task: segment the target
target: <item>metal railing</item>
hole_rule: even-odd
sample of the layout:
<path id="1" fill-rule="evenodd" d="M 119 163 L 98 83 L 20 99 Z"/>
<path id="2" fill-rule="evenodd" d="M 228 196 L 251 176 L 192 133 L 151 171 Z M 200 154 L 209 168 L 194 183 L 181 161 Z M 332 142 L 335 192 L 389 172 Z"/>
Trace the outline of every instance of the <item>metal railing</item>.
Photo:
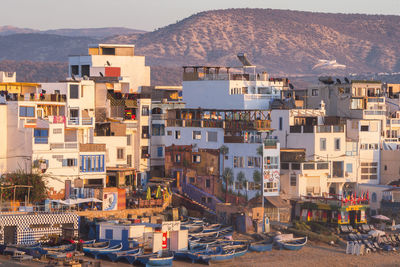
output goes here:
<path id="1" fill-rule="evenodd" d="M 93 118 L 82 118 L 82 125 L 92 125 L 93 123 Z M 79 118 L 78 119 L 79 121 Z"/>
<path id="2" fill-rule="evenodd" d="M 48 144 L 48 137 L 35 137 L 34 139 L 34 143 L 37 144 Z"/>
<path id="3" fill-rule="evenodd" d="M 68 119 L 68 125 L 79 125 L 79 117 L 72 117 Z"/>

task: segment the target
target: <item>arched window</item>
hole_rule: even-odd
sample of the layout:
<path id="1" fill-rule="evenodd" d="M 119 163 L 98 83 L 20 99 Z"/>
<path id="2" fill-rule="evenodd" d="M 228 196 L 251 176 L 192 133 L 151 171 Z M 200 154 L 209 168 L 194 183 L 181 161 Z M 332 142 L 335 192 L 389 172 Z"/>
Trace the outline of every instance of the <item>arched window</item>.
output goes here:
<path id="1" fill-rule="evenodd" d="M 162 109 L 158 107 L 152 109 L 152 114 L 162 114 Z"/>
<path id="2" fill-rule="evenodd" d="M 375 192 L 373 192 L 371 197 L 371 201 L 374 203 L 377 202 L 377 196 Z"/>

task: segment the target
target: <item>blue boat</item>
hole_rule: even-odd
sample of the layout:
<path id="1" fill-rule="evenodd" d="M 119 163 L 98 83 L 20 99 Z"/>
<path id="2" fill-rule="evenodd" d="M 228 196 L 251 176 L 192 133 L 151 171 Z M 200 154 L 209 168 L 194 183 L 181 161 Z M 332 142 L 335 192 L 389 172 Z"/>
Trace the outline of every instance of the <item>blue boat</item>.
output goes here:
<path id="1" fill-rule="evenodd" d="M 307 237 L 302 237 L 300 238 L 295 238 L 287 240 L 281 240 L 277 241 L 277 242 L 280 247 L 280 248 L 284 248 L 288 250 L 299 250 L 303 247 L 304 247 L 307 242 Z"/>
<path id="2" fill-rule="evenodd" d="M 172 262 L 174 257 L 173 253 L 167 252 L 169 253 L 161 253 L 155 256 L 153 256 L 149 257 L 147 264 L 147 265 L 154 266 L 172 266 Z"/>
<path id="3" fill-rule="evenodd" d="M 106 255 L 110 253 L 122 251 L 123 247 L 122 243 L 120 243 L 120 244 L 106 248 L 103 249 L 93 250 L 87 253 L 93 254 L 92 255 L 96 258 L 94 259 L 98 259 L 101 255 Z"/>
<path id="4" fill-rule="evenodd" d="M 267 240 L 262 240 L 264 241 L 261 241 L 250 243 L 249 249 L 252 251 L 259 252 L 271 251 L 274 244 Z"/>
<path id="5" fill-rule="evenodd" d="M 136 260 L 136 256 L 143 254 L 140 248 L 136 248 L 138 249 L 126 250 L 127 251 L 114 252 L 106 254 L 110 260 L 114 262 L 119 260 L 120 259 L 126 259 L 131 265 Z"/>

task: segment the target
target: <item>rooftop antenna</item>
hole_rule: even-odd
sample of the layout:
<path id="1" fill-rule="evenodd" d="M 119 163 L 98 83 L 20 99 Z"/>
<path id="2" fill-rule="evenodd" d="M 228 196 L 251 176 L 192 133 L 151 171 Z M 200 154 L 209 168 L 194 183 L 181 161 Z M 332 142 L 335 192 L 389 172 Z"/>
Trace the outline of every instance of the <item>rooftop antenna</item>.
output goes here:
<path id="1" fill-rule="evenodd" d="M 99 72 L 100 76 L 103 77 L 104 77 L 103 73 L 101 72 Z"/>
<path id="2" fill-rule="evenodd" d="M 108 64 L 106 65 L 111 66 L 111 63 L 108 61 L 105 62 Z"/>

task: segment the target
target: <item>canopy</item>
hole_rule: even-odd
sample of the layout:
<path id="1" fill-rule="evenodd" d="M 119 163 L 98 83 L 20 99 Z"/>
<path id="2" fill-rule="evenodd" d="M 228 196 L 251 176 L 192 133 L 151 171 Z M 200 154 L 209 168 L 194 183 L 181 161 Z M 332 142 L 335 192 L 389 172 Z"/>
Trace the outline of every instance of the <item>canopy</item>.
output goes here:
<path id="1" fill-rule="evenodd" d="M 71 206 L 69 205 L 74 205 L 83 203 L 94 202 L 101 202 L 103 201 L 95 198 L 77 198 L 79 199 L 75 199 L 59 200 L 52 200 L 50 201 L 55 202 L 61 204 Z"/>
<path id="2" fill-rule="evenodd" d="M 372 218 L 380 220 L 384 220 L 387 221 L 391 219 L 383 215 L 374 215 L 376 216 L 372 216 Z"/>

